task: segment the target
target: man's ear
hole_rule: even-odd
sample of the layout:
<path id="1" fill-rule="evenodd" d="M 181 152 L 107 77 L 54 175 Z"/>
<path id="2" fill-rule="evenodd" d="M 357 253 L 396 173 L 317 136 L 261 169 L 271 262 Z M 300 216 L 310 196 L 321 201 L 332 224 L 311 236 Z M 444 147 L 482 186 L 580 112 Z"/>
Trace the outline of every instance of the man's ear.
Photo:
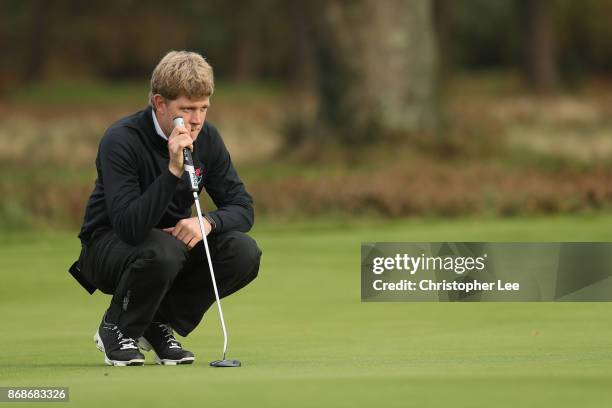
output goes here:
<path id="1" fill-rule="evenodd" d="M 162 114 L 165 112 L 166 108 L 166 101 L 164 97 L 158 94 L 154 94 L 156 95 L 153 95 L 153 103 L 156 111 L 162 113 Z"/>

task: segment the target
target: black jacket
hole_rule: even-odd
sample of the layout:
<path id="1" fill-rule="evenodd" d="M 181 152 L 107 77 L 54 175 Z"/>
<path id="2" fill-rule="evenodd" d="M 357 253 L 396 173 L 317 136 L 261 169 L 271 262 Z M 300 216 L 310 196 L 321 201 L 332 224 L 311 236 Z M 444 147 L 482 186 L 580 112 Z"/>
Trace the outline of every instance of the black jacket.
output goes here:
<path id="1" fill-rule="evenodd" d="M 96 160 L 97 178 L 86 208 L 84 220 L 79 236 L 85 247 L 96 232 L 112 228 L 122 241 L 134 246 L 142 241 L 153 228 L 164 228 L 173 226 L 181 219 L 190 217 L 193 199 L 186 173 L 179 179 L 168 170 L 169 159 L 167 142 L 156 133 L 152 117 L 152 108 L 149 107 L 116 122 L 106 131 L 100 143 Z M 194 144 L 193 157 L 196 174 L 200 177 L 199 190 L 205 189 L 218 209 L 206 213 L 217 224 L 213 233 L 235 230 L 247 232 L 254 223 L 253 202 L 232 164 L 230 156 L 216 128 L 206 121 Z"/>
<path id="2" fill-rule="evenodd" d="M 168 170 L 168 142 L 156 134 L 150 107 L 114 123 L 106 132 L 100 143 L 96 164 L 98 176 L 85 211 L 85 218 L 79 237 L 85 245 L 98 228 L 113 228 L 119 237 L 128 244 L 135 245 L 142 241 L 153 228 L 165 228 L 174 226 L 181 219 L 190 217 L 193 200 L 186 172 L 180 180 Z M 247 192 L 233 165 L 229 154 L 216 128 L 206 121 L 194 144 L 193 157 L 196 174 L 200 175 L 199 190 L 205 188 L 218 209 L 207 213 L 217 224 L 214 233 L 236 230 L 245 232 L 251 229 L 254 219 L 252 198 Z"/>

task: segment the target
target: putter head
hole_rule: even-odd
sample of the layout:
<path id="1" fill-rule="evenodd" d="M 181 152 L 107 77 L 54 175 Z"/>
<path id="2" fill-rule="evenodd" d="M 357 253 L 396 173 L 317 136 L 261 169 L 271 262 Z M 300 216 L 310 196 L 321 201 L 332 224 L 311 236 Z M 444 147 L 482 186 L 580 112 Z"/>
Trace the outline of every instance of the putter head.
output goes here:
<path id="1" fill-rule="evenodd" d="M 242 363 L 238 360 L 231 360 L 225 359 L 223 360 L 219 360 L 211 362 L 210 363 L 209 365 L 213 367 L 240 367 Z"/>

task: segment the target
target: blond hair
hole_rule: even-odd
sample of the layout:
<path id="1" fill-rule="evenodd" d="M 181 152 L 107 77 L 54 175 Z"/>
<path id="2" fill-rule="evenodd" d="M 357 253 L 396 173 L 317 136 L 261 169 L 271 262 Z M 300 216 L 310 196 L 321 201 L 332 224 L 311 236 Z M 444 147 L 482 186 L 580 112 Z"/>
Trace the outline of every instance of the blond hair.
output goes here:
<path id="1" fill-rule="evenodd" d="M 185 96 L 191 99 L 197 99 L 212 95 L 214 91 L 214 85 L 213 70 L 210 64 L 198 53 L 185 51 L 169 51 L 161 60 L 153 71 L 150 83 L 149 102 L 153 106 L 153 95 L 159 94 L 165 98 L 172 100 L 176 99 L 180 96 Z"/>

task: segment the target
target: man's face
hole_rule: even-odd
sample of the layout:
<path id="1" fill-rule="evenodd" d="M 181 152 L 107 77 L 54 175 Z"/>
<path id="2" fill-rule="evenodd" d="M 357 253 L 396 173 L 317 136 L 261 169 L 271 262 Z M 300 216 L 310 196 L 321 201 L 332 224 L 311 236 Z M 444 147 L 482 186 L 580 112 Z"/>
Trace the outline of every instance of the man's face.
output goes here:
<path id="1" fill-rule="evenodd" d="M 206 97 L 199 99 L 190 99 L 184 96 L 180 96 L 174 100 L 170 100 L 165 98 L 160 95 L 154 95 L 153 100 L 156 110 L 156 115 L 159 123 L 164 133 L 168 136 L 172 133 L 173 127 L 173 119 L 180 116 L 184 119 L 185 126 L 190 132 L 191 137 L 195 141 L 204 123 L 206 115 L 210 102 L 210 97 Z"/>

